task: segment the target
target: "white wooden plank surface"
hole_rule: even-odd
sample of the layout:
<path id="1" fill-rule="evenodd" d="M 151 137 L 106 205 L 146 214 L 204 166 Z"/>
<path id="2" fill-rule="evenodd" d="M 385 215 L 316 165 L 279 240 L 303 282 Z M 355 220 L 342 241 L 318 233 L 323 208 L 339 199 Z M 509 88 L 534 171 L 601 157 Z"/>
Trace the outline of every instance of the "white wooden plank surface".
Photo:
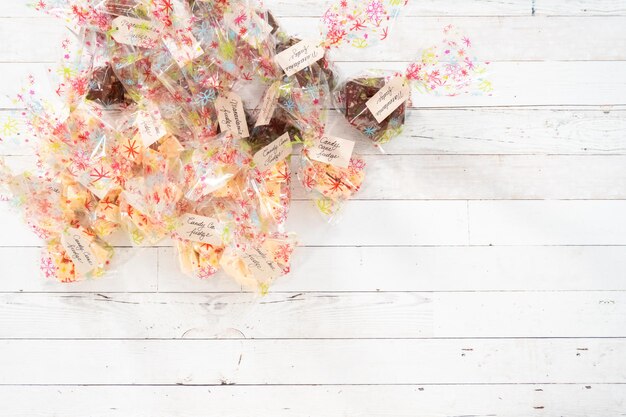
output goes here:
<path id="1" fill-rule="evenodd" d="M 3 408 L 7 414 L 17 417 L 34 417 L 56 415 L 67 417 L 102 416 L 126 417 L 130 415 L 150 417 L 215 417 L 227 415 L 231 417 L 250 417 L 250 404 L 254 404 L 254 417 L 316 416 L 341 417 L 349 416 L 412 417 L 479 416 L 542 417 L 578 417 L 619 415 L 624 408 L 622 399 L 625 393 L 623 385 L 552 384 L 548 385 L 491 385 L 466 385 L 378 386 L 374 388 L 365 386 L 183 386 L 173 387 L 151 386 L 116 387 L 112 386 L 24 386 L 0 387 L 0 396 L 14 399 Z M 45 409 L 32 409 L 32 403 L 45 403 Z M 142 404 L 142 410 L 137 410 L 137 404 Z"/>
<path id="2" fill-rule="evenodd" d="M 249 339 L 426 338 L 480 338 L 597 337 L 626 337 L 623 324 L 626 317 L 626 294 L 622 292 L 439 292 L 433 294 L 416 292 L 325 293 L 275 293 L 258 300 L 248 294 L 58 294 L 0 294 L 0 338 L 86 339 L 212 339 L 245 338 Z"/>
<path id="3" fill-rule="evenodd" d="M 0 384 L 41 384 L 50 385 L 81 384 L 90 385 L 149 384 L 161 385 L 286 384 L 290 385 L 365 384 L 404 384 L 408 385 L 431 384 L 574 383 L 579 384 L 626 383 L 626 376 L 621 365 L 626 339 L 494 339 L 356 340 L 338 340 L 36 340 L 0 340 L 0 367 L 4 370 L 0 375 Z"/>
<path id="4" fill-rule="evenodd" d="M 612 107 L 626 104 L 626 81 L 622 75 L 626 70 L 626 61 L 584 61 L 570 62 L 535 61 L 531 62 L 494 62 L 490 64 L 490 77 L 496 89 L 493 96 L 468 96 L 448 97 L 414 94 L 412 99 L 413 107 L 428 108 L 518 106 L 597 106 L 604 111 L 610 111 Z M 5 80 L 0 86 L 0 108 L 9 109 L 15 108 L 14 99 L 16 92 L 16 86 L 22 85 L 27 75 L 32 72 L 37 79 L 45 82 L 50 64 L 0 63 L 0 70 Z M 346 76 L 354 76 L 371 69 L 388 69 L 397 71 L 406 68 L 407 62 L 362 62 L 340 62 L 337 67 Z M 52 96 L 53 90 L 47 90 L 48 99 Z M 551 87 L 546 95 L 546 85 Z"/>
<path id="5" fill-rule="evenodd" d="M 307 201 L 296 201 L 290 227 L 301 234 L 292 274 L 278 282 L 273 293 L 263 298 L 245 292 L 222 275 L 202 282 L 181 276 L 168 241 L 155 248 L 117 250 L 133 261 L 119 266 L 116 276 L 67 286 L 43 281 L 37 274 L 40 242 L 0 203 L 0 370 L 1 415 L 82 416 L 204 416 L 209 415 L 256 416 L 611 416 L 626 413 L 624 342 L 626 247 L 625 198 L 626 112 L 626 2 L 622 0 L 493 0 L 411 1 L 395 33 L 396 42 L 367 54 L 339 54 L 341 72 L 347 76 L 371 68 L 402 69 L 418 48 L 439 39 L 439 27 L 452 22 L 471 33 L 479 55 L 488 61 L 495 90 L 493 97 L 414 97 L 404 137 L 385 147 L 386 155 L 361 145 L 370 166 L 368 183 L 337 226 L 326 226 Z M 63 30 L 61 24 L 35 14 L 21 0 L 0 4 L 0 121 L 17 106 L 10 99 L 28 72 L 44 80 Z M 266 0 L 286 27 L 313 35 L 325 2 Z M 30 150 L 5 142 L 0 144 L 1 155 L 30 156 Z"/>
<path id="6" fill-rule="evenodd" d="M 404 134 L 383 147 L 386 155 L 490 155 L 626 155 L 626 108 L 617 106 L 612 108 L 566 109 L 526 108 L 442 109 L 411 109 L 407 118 Z M 32 155 L 32 147 L 25 147 L 18 141 L 8 139 L 0 143 L 0 155 Z M 372 146 L 368 141 L 358 141 L 356 153 L 367 155 L 379 155 L 381 151 Z M 0 123 L 10 117 L 20 121 L 20 111 L 0 111 Z M 341 117 L 338 113 L 330 112 L 331 121 Z M 488 124 L 490 129 L 483 129 Z"/>

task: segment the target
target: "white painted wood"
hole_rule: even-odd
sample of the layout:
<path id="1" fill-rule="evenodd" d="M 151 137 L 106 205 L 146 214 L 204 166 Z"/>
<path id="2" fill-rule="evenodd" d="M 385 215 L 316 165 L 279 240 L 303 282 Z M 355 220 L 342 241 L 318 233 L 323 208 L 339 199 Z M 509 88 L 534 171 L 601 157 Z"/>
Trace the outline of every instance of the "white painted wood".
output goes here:
<path id="1" fill-rule="evenodd" d="M 437 155 L 441 154 L 480 155 L 620 155 L 626 154 L 626 108 L 619 106 L 614 108 L 566 109 L 521 108 L 447 109 L 413 109 L 409 110 L 403 135 L 384 145 L 384 153 L 388 155 Z M 0 144 L 0 155 L 29 155 L 33 153 L 32 147 L 25 147 L 22 142 L 8 138 Z M 355 152 L 365 155 L 379 155 L 381 150 L 371 146 L 370 141 L 359 141 Z M 20 111 L 0 111 L 0 125 L 10 117 L 21 121 Z M 330 112 L 331 123 L 342 116 L 337 112 Z"/>
<path id="2" fill-rule="evenodd" d="M 331 293 L 274 293 L 259 299 L 249 294 L 230 293 L 208 294 L 117 294 L 110 293 L 84 294 L 0 294 L 0 338 L 26 338 L 61 339 L 74 338 L 155 339 L 214 339 L 245 338 L 249 339 L 374 338 L 495 338 L 584 337 L 626 337 L 623 324 L 626 317 L 626 294 L 622 292 L 445 292 L 427 293 L 415 292 Z"/>
<path id="3" fill-rule="evenodd" d="M 623 278 L 626 273 L 626 247 L 561 247 L 555 246 L 533 247 L 459 247 L 305 247 L 297 249 L 291 275 L 278 280 L 272 288 L 272 292 L 348 291 L 491 291 L 626 290 L 626 282 Z M 163 292 L 172 291 L 194 292 L 219 291 L 231 288 L 223 277 L 205 281 L 181 276 L 173 249 L 162 247 L 159 251 L 159 290 Z M 7 290 L 13 291 L 15 287 L 10 285 Z"/>
<path id="4" fill-rule="evenodd" d="M 626 70 L 626 61 L 612 61 L 606 62 L 590 61 L 564 62 L 494 62 L 489 65 L 490 77 L 495 89 L 493 96 L 472 96 L 442 97 L 414 93 L 412 100 L 414 108 L 441 108 L 515 106 L 600 106 L 600 110 L 611 111 L 613 106 L 626 105 L 626 80 L 621 76 Z M 0 71 L 6 81 L 0 84 L 0 108 L 8 109 L 19 108 L 13 101 L 18 87 L 24 84 L 27 74 L 33 73 L 38 80 L 48 80 L 46 73 L 51 64 L 0 63 Z M 397 71 L 405 69 L 408 62 L 344 62 L 337 65 L 344 77 L 355 76 L 371 69 L 393 70 Z M 41 90 L 44 97 L 50 98 L 54 95 L 51 88 Z M 550 86 L 550 94 L 546 94 L 546 85 Z M 590 77 L 594 74 L 602 74 L 597 77 Z"/>
<path id="5" fill-rule="evenodd" d="M 14 399 L 4 405 L 4 412 L 15 417 L 36 417 L 61 414 L 65 417 L 103 416 L 124 417 L 130 416 L 165 417 L 177 416 L 184 417 L 249 417 L 252 409 L 256 417 L 318 416 L 339 417 L 351 416 L 402 417 L 502 416 L 515 417 L 578 417 L 619 415 L 624 409 L 622 400 L 626 389 L 623 385 L 562 385 L 489 385 L 351 386 L 148 386 L 119 387 L 113 386 L 72 386 L 66 387 L 34 386 L 0 387 L 0 397 Z M 41 409 L 34 409 L 31 404 L 46 404 Z M 141 404 L 142 409 L 138 410 L 137 404 Z"/>
<path id="6" fill-rule="evenodd" d="M 397 245 L 458 245 L 467 244 L 467 203 L 462 201 L 351 201 L 348 206 L 349 212 L 338 225 L 329 225 L 310 201 L 294 201 L 292 207 L 292 215 L 288 223 L 287 229 L 297 233 L 301 244 L 309 246 L 329 246 L 376 245 L 382 246 Z M 41 242 L 19 219 L 6 202 L 0 202 L 0 216 L 12 220 L 6 224 L 5 233 L 0 234 L 0 246 L 40 246 Z M 128 245 L 128 239 L 113 239 L 116 244 Z M 380 213 L 380 219 L 372 223 L 371 212 Z M 172 242 L 164 241 L 158 246 L 170 246 Z"/>
<path id="7" fill-rule="evenodd" d="M 626 344 L 624 339 L 428 339 L 424 340 L 191 340 L 0 340 L 0 367 L 4 370 L 0 375 L 0 384 L 99 384 L 217 385 L 228 384 L 383 384 L 487 384 L 510 383 L 540 384 L 565 382 L 580 384 L 624 383 L 623 354 Z"/>
<path id="8" fill-rule="evenodd" d="M 0 414 L 15 416 L 303 416 L 611 416 L 625 413 L 623 324 L 626 257 L 624 182 L 626 69 L 626 3 L 622 0 L 411 1 L 387 49 L 338 54 L 340 71 L 348 76 L 370 68 L 402 69 L 418 48 L 439 39 L 439 27 L 452 22 L 471 33 L 480 58 L 495 61 L 489 66 L 495 89 L 494 97 L 414 97 L 405 136 L 384 147 L 388 156 L 361 145 L 370 165 L 369 182 L 337 226 L 327 226 L 306 200 L 295 202 L 290 227 L 301 233 L 292 275 L 279 281 L 266 298 L 244 293 L 222 275 L 206 282 L 181 276 L 168 241 L 158 248 L 118 250 L 123 257 L 133 257 L 111 277 L 67 286 L 45 281 L 37 274 L 40 242 L 0 203 L 0 338 L 38 340 L 0 340 Z M 46 68 L 57 59 L 62 24 L 34 13 L 20 0 L 0 4 L 0 120 L 17 105 L 10 100 L 29 72 L 46 81 Z M 265 0 L 286 27 L 312 35 L 326 2 L 309 0 Z M 30 156 L 30 150 L 0 142 L 1 155 Z M 143 338 L 224 338 L 232 340 L 141 340 Z"/>
<path id="9" fill-rule="evenodd" d="M 394 29 L 388 41 L 369 50 L 362 50 L 355 48 L 344 48 L 337 52 L 337 59 L 341 61 L 367 60 L 372 61 L 410 61 L 416 59 L 424 48 L 440 44 L 443 37 L 442 28 L 449 24 L 453 24 L 471 37 L 473 44 L 473 53 L 482 61 L 573 60 L 626 60 L 626 17 L 619 16 L 601 17 L 530 17 L 406 17 Z M 0 35 L 6 42 L 0 53 L 0 61 L 54 62 L 59 58 L 57 44 L 68 35 L 61 22 L 52 19 L 38 18 L 4 19 L 0 28 Z M 316 17 L 290 17 L 280 19 L 280 23 L 289 33 L 296 34 L 303 38 L 320 37 L 320 19 Z M 41 48 L 41 39 L 45 39 L 51 47 Z M 31 31 L 32 36 L 22 36 L 25 27 Z M 578 35 L 585 32 L 584 38 Z"/>
<path id="10" fill-rule="evenodd" d="M 557 291 L 626 290 L 626 248 L 618 246 L 466 247 L 301 247 L 296 251 L 291 274 L 277 281 L 271 292 L 322 292 L 379 291 Z M 152 292 L 157 289 L 157 274 L 142 272 L 155 270 L 155 251 L 146 248 L 113 273 L 100 279 L 71 284 L 61 284 L 39 278 L 39 248 L 0 248 L 0 265 L 6 265 L 0 284 L 0 292 L 85 293 Z M 213 292 L 238 291 L 239 287 L 221 273 L 211 280 L 201 280 L 181 275 L 174 248 L 159 248 L 158 253 L 158 292 Z M 354 279 L 344 279 L 348 276 L 358 277 Z M 123 252 L 130 249 L 117 249 Z"/>
<path id="11" fill-rule="evenodd" d="M 626 218 L 622 215 L 626 209 L 626 201 L 578 201 L 574 202 L 564 201 L 509 201 L 491 202 L 471 201 L 469 205 L 470 229 L 470 241 L 472 245 L 586 245 L 626 245 Z"/>

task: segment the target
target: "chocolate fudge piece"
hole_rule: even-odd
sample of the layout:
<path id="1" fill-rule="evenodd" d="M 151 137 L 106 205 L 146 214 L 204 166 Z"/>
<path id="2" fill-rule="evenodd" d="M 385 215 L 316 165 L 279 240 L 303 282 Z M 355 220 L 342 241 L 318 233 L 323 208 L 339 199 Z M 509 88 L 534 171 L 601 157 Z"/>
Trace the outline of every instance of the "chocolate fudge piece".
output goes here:
<path id="1" fill-rule="evenodd" d="M 311 85 L 318 85 L 323 76 L 324 77 L 331 91 L 336 87 L 336 78 L 326 52 L 324 57 L 314 64 L 294 74 L 295 77 L 301 87 L 305 87 Z M 301 41 L 300 39 L 293 37 L 288 37 L 279 40 L 276 47 L 278 53 L 282 52 Z"/>
<path id="2" fill-rule="evenodd" d="M 89 89 L 86 99 L 93 101 L 97 101 L 106 106 L 117 104 L 128 104 L 130 101 L 125 97 L 126 92 L 122 82 L 118 80 L 110 66 L 96 68 L 93 72 L 92 78 L 89 84 Z"/>
<path id="3" fill-rule="evenodd" d="M 262 126 L 254 127 L 254 123 L 250 122 L 255 119 L 250 115 L 248 115 L 247 119 L 249 123 L 250 137 L 245 139 L 251 147 L 253 155 L 257 152 L 274 141 L 287 132 L 289 133 L 291 142 L 296 138 L 301 136 L 300 131 L 288 122 L 288 116 L 281 108 L 276 108 L 275 112 L 269 124 Z"/>
<path id="4" fill-rule="evenodd" d="M 342 93 L 343 99 L 345 106 L 344 110 L 346 119 L 360 131 L 374 141 L 378 142 L 385 137 L 386 132 L 390 129 L 397 129 L 405 123 L 406 103 L 404 103 L 400 106 L 390 115 L 379 124 L 365 104 L 385 85 L 385 79 L 381 77 L 375 77 L 373 78 L 360 78 L 351 80 L 347 82 Z"/>

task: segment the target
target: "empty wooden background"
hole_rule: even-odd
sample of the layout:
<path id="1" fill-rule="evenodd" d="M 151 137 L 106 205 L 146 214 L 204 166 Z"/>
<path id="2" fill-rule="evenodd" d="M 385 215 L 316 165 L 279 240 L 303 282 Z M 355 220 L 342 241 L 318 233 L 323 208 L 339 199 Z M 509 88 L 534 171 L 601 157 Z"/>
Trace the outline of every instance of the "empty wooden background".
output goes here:
<path id="1" fill-rule="evenodd" d="M 472 35 L 478 56 L 490 61 L 495 96 L 444 98 L 415 96 L 405 136 L 388 145 L 385 156 L 368 150 L 369 181 L 338 226 L 330 227 L 319 219 L 302 192 L 294 204 L 291 228 L 299 233 L 302 241 L 291 276 L 280 281 L 264 299 L 244 292 L 222 277 L 204 283 L 180 276 L 172 248 L 119 249 L 131 258 L 112 278 L 68 286 L 43 281 L 38 274 L 39 242 L 2 202 L 0 212 L 0 416 L 150 416 L 256 416 L 425 416 L 618 416 L 626 412 L 626 0 L 413 0 L 396 28 L 395 41 L 368 53 L 353 51 L 338 57 L 342 71 L 350 74 L 369 68 L 401 68 L 420 48 L 439 40 L 441 27 L 452 22 Z M 19 114 L 9 100 L 28 72 L 45 77 L 45 70 L 58 56 L 63 26 L 26 8 L 24 0 L 0 4 L 0 118 Z M 324 0 L 274 0 L 266 2 L 291 31 L 313 36 Z M 26 149 L 2 142 L 0 148 L 13 165 L 32 158 Z"/>

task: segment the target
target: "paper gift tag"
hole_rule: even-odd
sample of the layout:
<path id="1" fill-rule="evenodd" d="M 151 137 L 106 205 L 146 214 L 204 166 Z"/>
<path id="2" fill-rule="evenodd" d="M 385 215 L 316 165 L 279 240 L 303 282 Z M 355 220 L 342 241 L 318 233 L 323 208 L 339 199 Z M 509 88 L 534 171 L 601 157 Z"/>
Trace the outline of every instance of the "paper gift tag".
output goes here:
<path id="1" fill-rule="evenodd" d="M 155 25 L 150 21 L 123 16 L 119 16 L 112 21 L 112 26 L 113 30 L 112 35 L 113 39 L 119 43 L 146 48 L 154 48 L 158 46 L 162 36 L 162 31 L 160 27 Z"/>
<path id="2" fill-rule="evenodd" d="M 219 96 L 215 101 L 215 105 L 218 112 L 218 120 L 222 132 L 229 132 L 237 139 L 243 139 L 249 137 L 249 133 L 246 118 L 244 111 L 242 100 L 237 94 L 231 92 L 224 96 Z"/>
<path id="3" fill-rule="evenodd" d="M 355 142 L 337 137 L 326 135 L 324 135 L 320 140 L 315 142 L 314 146 L 308 149 L 310 158 L 314 160 L 342 168 L 348 168 L 355 144 Z"/>
<path id="4" fill-rule="evenodd" d="M 202 243 L 214 245 L 221 245 L 223 229 L 217 219 L 187 213 L 181 216 L 180 222 L 181 220 L 180 226 L 176 228 L 176 232 L 181 238 L 192 241 Z"/>
<path id="5" fill-rule="evenodd" d="M 324 48 L 315 41 L 304 40 L 276 55 L 275 59 L 288 77 L 311 65 L 324 57 Z"/>
<path id="6" fill-rule="evenodd" d="M 410 98 L 411 92 L 411 88 L 402 77 L 396 77 L 391 80 L 366 103 L 367 107 L 379 123 L 383 121 L 400 106 Z"/>
<path id="7" fill-rule="evenodd" d="M 90 247 L 91 239 L 83 232 L 77 229 L 71 229 L 64 232 L 61 237 L 61 243 L 70 258 L 73 262 L 77 271 L 81 274 L 87 274 L 95 269 L 97 265 L 96 257 Z"/>
<path id="8" fill-rule="evenodd" d="M 279 89 L 280 82 L 276 82 L 269 87 L 266 92 L 264 96 L 260 106 L 260 110 L 255 126 L 256 127 L 268 125 L 271 121 L 278 103 Z"/>
<path id="9" fill-rule="evenodd" d="M 145 148 L 147 148 L 167 134 L 167 131 L 163 123 L 162 116 L 158 107 L 152 103 L 148 103 L 143 110 L 140 110 L 137 118 L 138 128 Z"/>
<path id="10" fill-rule="evenodd" d="M 251 247 L 241 253 L 241 257 L 248 269 L 258 281 L 265 282 L 270 281 L 282 275 L 283 271 L 277 263 L 272 260 L 270 255 L 264 250 L 258 247 Z"/>
<path id="11" fill-rule="evenodd" d="M 277 163 L 287 158 L 291 153 L 292 147 L 289 133 L 287 132 L 255 154 L 253 159 L 256 166 L 262 172 L 270 168 Z"/>

